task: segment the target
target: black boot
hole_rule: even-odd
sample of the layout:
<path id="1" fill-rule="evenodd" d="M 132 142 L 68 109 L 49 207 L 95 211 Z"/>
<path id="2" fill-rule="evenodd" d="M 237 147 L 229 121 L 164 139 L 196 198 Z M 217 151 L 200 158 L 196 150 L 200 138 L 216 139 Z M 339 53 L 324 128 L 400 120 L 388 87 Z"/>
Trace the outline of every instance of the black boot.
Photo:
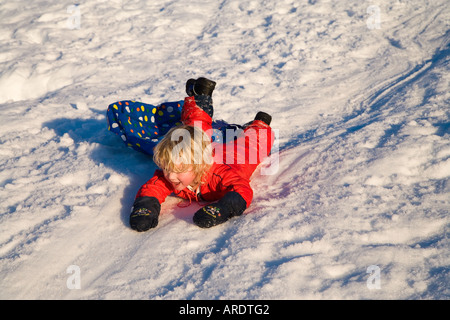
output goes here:
<path id="1" fill-rule="evenodd" d="M 189 79 L 186 83 L 186 92 L 188 96 L 194 96 L 205 95 L 211 97 L 214 89 L 217 83 L 213 81 L 203 77 L 201 77 L 196 80 L 194 79 Z"/>
<path id="2" fill-rule="evenodd" d="M 254 120 L 260 120 L 267 124 L 268 125 L 270 125 L 272 118 L 269 114 L 260 111 L 260 112 L 257 113 Z"/>
<path id="3" fill-rule="evenodd" d="M 216 84 L 217 83 L 213 81 L 203 77 L 196 79 L 189 79 L 186 83 L 186 92 L 189 97 L 194 97 L 197 106 L 208 114 L 212 119 L 214 111 L 212 98 L 212 94 Z"/>
<path id="4" fill-rule="evenodd" d="M 195 96 L 194 95 L 194 85 L 196 81 L 195 79 L 189 79 L 186 83 L 186 92 L 189 97 Z"/>

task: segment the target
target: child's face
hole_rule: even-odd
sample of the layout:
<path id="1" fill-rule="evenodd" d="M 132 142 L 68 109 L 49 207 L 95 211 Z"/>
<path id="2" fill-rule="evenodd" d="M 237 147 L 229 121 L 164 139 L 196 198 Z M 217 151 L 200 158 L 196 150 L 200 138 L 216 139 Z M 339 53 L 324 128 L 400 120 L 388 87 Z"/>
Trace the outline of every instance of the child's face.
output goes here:
<path id="1" fill-rule="evenodd" d="M 184 172 L 179 173 L 175 172 L 171 172 L 164 170 L 164 175 L 167 181 L 172 185 L 175 190 L 180 191 L 184 189 L 193 183 L 195 179 L 195 174 L 193 170 L 191 168 L 191 170 Z"/>

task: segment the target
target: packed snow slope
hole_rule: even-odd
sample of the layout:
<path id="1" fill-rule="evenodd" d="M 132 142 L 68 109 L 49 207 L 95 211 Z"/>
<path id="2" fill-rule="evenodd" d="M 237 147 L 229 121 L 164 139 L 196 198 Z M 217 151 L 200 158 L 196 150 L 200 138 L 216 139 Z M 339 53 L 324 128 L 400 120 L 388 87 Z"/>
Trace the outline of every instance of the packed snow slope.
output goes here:
<path id="1" fill-rule="evenodd" d="M 106 0 L 69 2 L 12 0 L 0 2 L 0 266 L 0 299 L 449 299 L 450 120 L 449 24 L 450 10 L 448 0 L 339 1 L 321 0 L 229 0 L 217 1 L 195 0 Z M 155 104 L 183 99 L 186 79 L 206 76 L 218 82 L 214 93 L 215 117 L 233 123 L 247 123 L 259 110 L 270 112 L 279 139 L 271 157 L 253 177 L 255 199 L 244 215 L 212 229 L 201 229 L 192 224 L 192 214 L 200 207 L 171 197 L 164 204 L 158 228 L 140 234 L 130 229 L 127 218 L 137 190 L 152 175 L 155 168 L 151 158 L 125 147 L 120 138 L 108 132 L 104 113 L 111 102 L 128 99 Z"/>

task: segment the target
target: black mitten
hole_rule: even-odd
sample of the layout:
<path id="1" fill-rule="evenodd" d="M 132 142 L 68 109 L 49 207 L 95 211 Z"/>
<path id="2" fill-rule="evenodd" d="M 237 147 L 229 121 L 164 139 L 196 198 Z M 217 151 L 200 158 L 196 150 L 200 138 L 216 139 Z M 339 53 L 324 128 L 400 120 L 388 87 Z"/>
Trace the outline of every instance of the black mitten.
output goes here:
<path id="1" fill-rule="evenodd" d="M 231 218 L 235 216 L 239 216 L 245 211 L 246 207 L 246 202 L 240 194 L 236 192 L 232 191 L 227 193 L 223 198 L 216 203 L 208 205 L 197 211 L 194 215 L 193 219 L 194 223 L 200 227 L 204 228 L 208 228 L 225 222 Z"/>
<path id="2" fill-rule="evenodd" d="M 140 197 L 135 200 L 132 211 L 130 217 L 130 224 L 131 228 L 139 232 L 146 231 L 157 226 L 161 206 L 159 202 L 156 198 L 152 197 Z"/>

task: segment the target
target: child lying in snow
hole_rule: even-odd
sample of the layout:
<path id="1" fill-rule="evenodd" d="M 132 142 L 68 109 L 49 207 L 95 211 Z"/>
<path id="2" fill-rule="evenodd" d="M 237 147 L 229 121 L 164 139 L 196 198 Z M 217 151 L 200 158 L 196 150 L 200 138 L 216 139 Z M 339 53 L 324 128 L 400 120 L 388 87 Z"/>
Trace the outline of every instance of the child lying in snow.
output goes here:
<path id="1" fill-rule="evenodd" d="M 250 177 L 261 162 L 269 154 L 273 144 L 273 135 L 270 126 L 271 116 L 263 112 L 258 112 L 254 120 L 245 126 L 243 131 L 232 141 L 222 144 L 211 142 L 213 108 L 211 96 L 216 83 L 205 78 L 200 78 L 196 80 L 191 79 L 186 82 L 186 91 L 188 95 L 185 99 L 181 113 L 182 125 L 172 128 L 155 147 L 153 158 L 160 170 L 156 170 L 154 176 L 140 188 L 136 196 L 130 217 L 130 227 L 137 231 L 146 231 L 157 226 L 161 207 L 167 196 L 173 193 L 177 196 L 190 200 L 216 202 L 205 206 L 194 214 L 193 219 L 194 223 L 200 227 L 207 228 L 223 223 L 232 217 L 241 215 L 250 204 L 253 196 L 253 192 L 250 186 Z"/>

